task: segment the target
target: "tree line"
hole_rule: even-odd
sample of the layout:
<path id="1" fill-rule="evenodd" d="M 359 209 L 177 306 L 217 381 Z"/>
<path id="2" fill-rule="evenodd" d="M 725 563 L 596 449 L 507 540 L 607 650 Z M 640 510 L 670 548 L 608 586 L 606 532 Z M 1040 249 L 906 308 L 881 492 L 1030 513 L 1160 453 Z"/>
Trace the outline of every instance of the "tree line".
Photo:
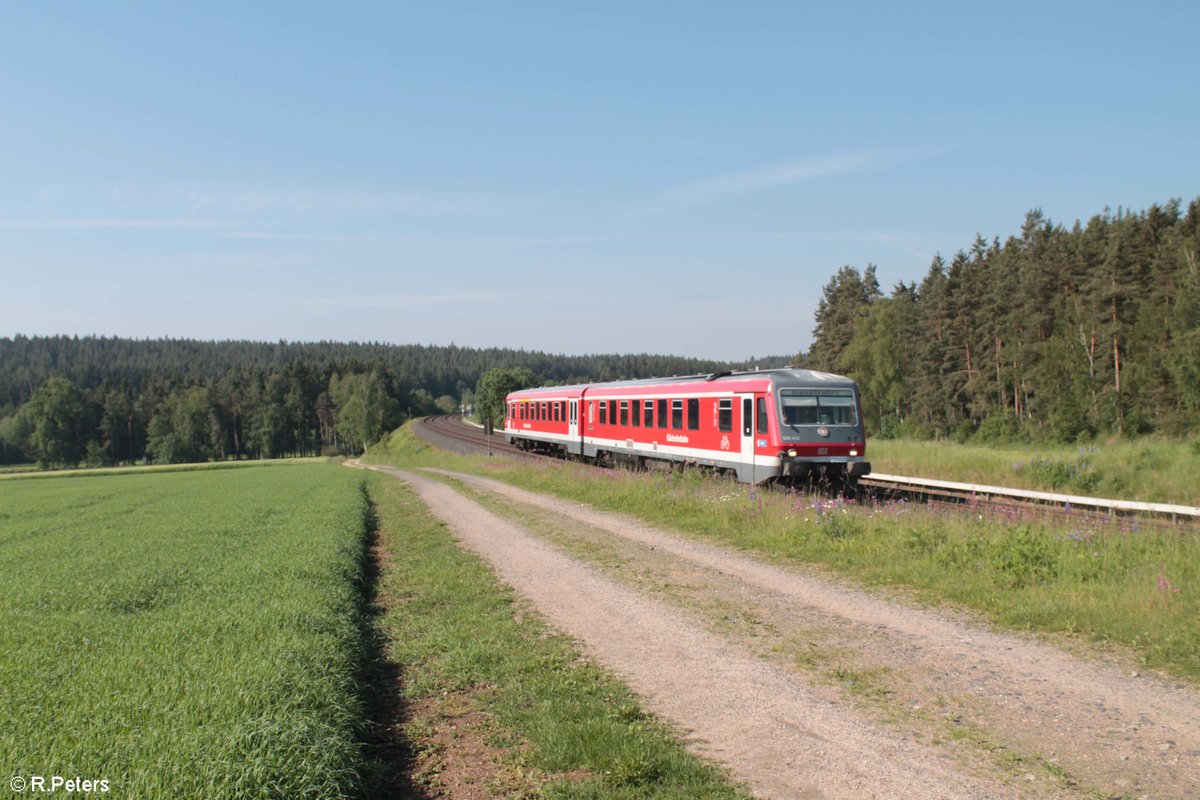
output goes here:
<path id="1" fill-rule="evenodd" d="M 816 313 L 813 345 L 794 362 L 808 367 L 847 374 L 860 382 L 866 419 L 877 434 L 986 440 L 1049 439 L 1070 442 L 1103 435 L 1178 434 L 1200 430 L 1200 204 L 1199 198 L 1183 209 L 1178 199 L 1140 212 L 1108 210 L 1068 229 L 1051 221 L 1038 209 L 1028 213 L 1019 235 L 988 241 L 981 236 L 947 262 L 938 254 L 921 283 L 898 283 L 886 297 L 879 287 L 875 267 L 842 267 L 826 285 Z"/>
<path id="2" fill-rule="evenodd" d="M 747 365 L 664 356 L 638 355 L 557 356 L 520 350 L 324 342 L 310 343 L 210 342 L 172 339 L 142 340 L 101 337 L 32 337 L 0 338 L 0 463 L 37 462 L 43 466 L 106 465 L 143 462 L 176 463 L 217 459 L 257 458 L 358 453 L 412 416 L 457 410 L 461 403 L 470 403 L 481 377 L 492 368 L 516 369 L 529 383 L 570 383 L 703 372 Z"/>

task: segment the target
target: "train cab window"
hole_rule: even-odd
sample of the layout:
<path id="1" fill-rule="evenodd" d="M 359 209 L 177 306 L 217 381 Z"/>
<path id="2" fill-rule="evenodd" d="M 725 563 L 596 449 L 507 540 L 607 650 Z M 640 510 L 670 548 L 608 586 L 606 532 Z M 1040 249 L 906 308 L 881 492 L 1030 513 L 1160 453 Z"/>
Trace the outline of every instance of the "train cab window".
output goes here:
<path id="1" fill-rule="evenodd" d="M 641 421 L 641 400 L 633 400 L 632 402 L 631 422 L 634 427 L 640 427 Z"/>
<path id="2" fill-rule="evenodd" d="M 623 400 L 620 403 L 620 424 L 626 427 L 629 423 L 629 401 Z"/>
<path id="3" fill-rule="evenodd" d="M 679 430 L 683 428 L 683 400 L 671 400 L 672 409 L 671 424 L 672 429 Z"/>
<path id="4" fill-rule="evenodd" d="M 599 406 L 599 425 L 607 425 L 607 401 L 600 401 Z"/>
<path id="5" fill-rule="evenodd" d="M 687 426 L 689 430 L 698 430 L 700 426 L 699 398 L 691 398 L 687 400 Z"/>
<path id="6" fill-rule="evenodd" d="M 668 425 L 668 401 L 665 399 L 658 399 L 657 404 L 658 428 L 665 429 Z"/>
<path id="7" fill-rule="evenodd" d="M 721 432 L 732 432 L 732 399 L 720 399 L 718 402 L 718 430 Z"/>
<path id="8" fill-rule="evenodd" d="M 854 398 L 850 391 L 826 390 L 820 394 L 817 390 L 780 390 L 780 398 L 782 415 L 784 423 L 791 426 L 804 425 L 857 425 L 857 411 Z"/>
<path id="9" fill-rule="evenodd" d="M 650 400 L 645 400 L 643 408 L 643 419 L 644 427 L 649 428 L 653 427 L 654 415 L 653 409 L 654 403 Z"/>
<path id="10" fill-rule="evenodd" d="M 766 397 L 759 397 L 757 400 L 757 425 L 756 429 L 758 434 L 766 434 L 768 431 L 767 403 Z"/>

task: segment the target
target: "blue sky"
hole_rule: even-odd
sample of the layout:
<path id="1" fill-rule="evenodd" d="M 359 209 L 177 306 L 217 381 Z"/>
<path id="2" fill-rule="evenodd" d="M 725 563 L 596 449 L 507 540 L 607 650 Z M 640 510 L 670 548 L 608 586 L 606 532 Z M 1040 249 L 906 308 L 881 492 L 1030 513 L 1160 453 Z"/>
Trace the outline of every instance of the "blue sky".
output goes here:
<path id="1" fill-rule="evenodd" d="M 826 3 L 81 3 L 0 1 L 0 336 L 50 334 L 451 343 L 569 352 L 656 352 L 722 358 L 794 352 L 808 346 L 821 288 L 841 265 L 876 265 L 885 290 L 898 281 L 920 280 L 935 253 L 968 248 L 975 235 L 1008 237 L 1034 206 L 1064 225 L 1105 210 L 1200 196 L 1200 3 L 1164 3 Z"/>

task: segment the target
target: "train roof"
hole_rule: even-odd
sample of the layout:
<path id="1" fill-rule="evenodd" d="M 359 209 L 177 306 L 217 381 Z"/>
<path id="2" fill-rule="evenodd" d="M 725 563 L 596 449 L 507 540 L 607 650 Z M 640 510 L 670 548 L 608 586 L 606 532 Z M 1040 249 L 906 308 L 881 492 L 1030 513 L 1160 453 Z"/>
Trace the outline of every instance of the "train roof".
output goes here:
<path id="1" fill-rule="evenodd" d="M 804 369 L 769 369 L 752 371 L 730 372 L 618 381 L 598 383 L 540 387 L 516 391 L 510 395 L 524 395 L 538 393 L 580 392 L 584 390 L 645 388 L 667 385 L 671 386 L 741 384 L 758 379 L 770 381 L 773 388 L 855 388 L 854 380 L 844 376 Z"/>

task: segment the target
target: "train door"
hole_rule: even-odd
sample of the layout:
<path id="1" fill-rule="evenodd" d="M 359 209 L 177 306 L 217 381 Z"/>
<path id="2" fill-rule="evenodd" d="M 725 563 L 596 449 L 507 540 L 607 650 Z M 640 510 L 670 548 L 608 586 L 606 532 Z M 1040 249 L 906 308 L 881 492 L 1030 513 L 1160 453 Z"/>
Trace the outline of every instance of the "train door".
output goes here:
<path id="1" fill-rule="evenodd" d="M 750 394 L 735 395 L 740 400 L 741 406 L 740 425 L 741 423 L 740 460 L 742 465 L 739 471 L 739 479 L 746 482 L 756 483 L 754 458 L 755 448 L 755 417 L 754 413 L 755 405 L 754 396 Z"/>
<path id="2" fill-rule="evenodd" d="M 578 444 L 579 434 L 579 420 L 578 409 L 579 401 L 573 399 L 569 401 L 568 432 L 569 441 L 567 448 L 568 452 L 572 452 L 572 448 Z"/>

